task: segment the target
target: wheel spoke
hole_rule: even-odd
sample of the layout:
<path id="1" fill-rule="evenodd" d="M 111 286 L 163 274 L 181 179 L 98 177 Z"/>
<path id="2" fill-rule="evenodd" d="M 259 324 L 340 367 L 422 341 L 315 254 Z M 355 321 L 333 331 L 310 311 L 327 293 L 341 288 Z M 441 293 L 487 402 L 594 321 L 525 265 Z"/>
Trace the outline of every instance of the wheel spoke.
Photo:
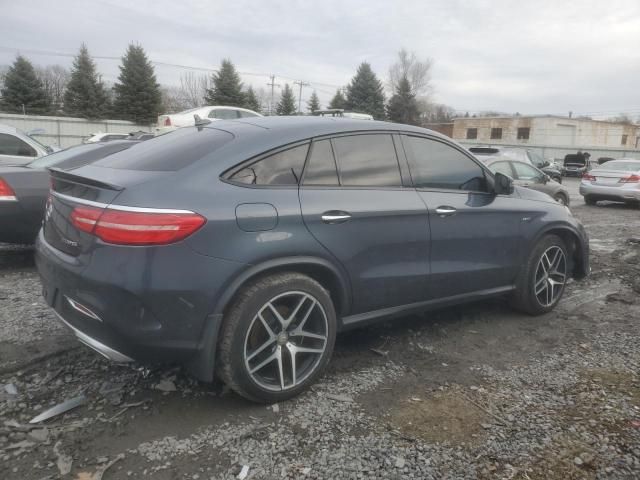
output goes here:
<path id="1" fill-rule="evenodd" d="M 251 375 L 252 374 L 258 371 L 268 364 L 276 359 L 278 350 L 275 351 L 277 352 L 275 352 L 269 356 L 259 364 L 257 366 L 250 370 Z"/>
<path id="2" fill-rule="evenodd" d="M 298 331 L 302 331 L 310 315 L 314 309 L 317 303 L 313 298 L 312 301 L 311 305 L 306 312 L 302 320 L 295 330 Z"/>
<path id="3" fill-rule="evenodd" d="M 288 327 L 293 321 L 298 313 L 300 309 L 307 299 L 308 298 L 304 295 L 294 310 L 289 316 L 286 320 L 286 327 Z"/>
<path id="4" fill-rule="evenodd" d="M 275 338 L 275 334 L 264 318 L 261 313 L 258 313 L 258 317 L 265 329 L 269 335 L 270 338 Z"/>
<path id="5" fill-rule="evenodd" d="M 536 288 L 535 292 L 537 296 L 538 295 L 544 291 L 547 287 L 547 282 L 545 278 L 543 278 L 536 284 Z"/>
<path id="6" fill-rule="evenodd" d="M 286 321 L 277 310 L 271 302 L 269 302 L 267 306 L 269 308 L 280 323 L 283 329 L 285 329 L 287 325 Z"/>
<path id="7" fill-rule="evenodd" d="M 323 348 L 313 348 L 296 346 L 296 349 L 297 353 L 310 353 L 321 354 L 325 351 L 324 350 Z"/>
<path id="8" fill-rule="evenodd" d="M 276 351 L 275 354 L 278 366 L 279 375 L 280 379 L 280 384 L 283 391 L 285 389 L 284 378 L 282 352 L 282 347 L 278 346 Z"/>
<path id="9" fill-rule="evenodd" d="M 247 357 L 247 361 L 249 362 L 253 359 L 265 349 L 269 346 L 276 342 L 276 337 L 274 336 L 270 338 Z"/>
<path id="10" fill-rule="evenodd" d="M 320 340 L 324 341 L 326 340 L 326 336 L 310 332 L 305 331 L 298 329 L 296 329 L 290 333 L 290 336 L 295 337 L 306 337 Z"/>
<path id="11" fill-rule="evenodd" d="M 296 367 L 296 356 L 297 350 L 296 346 L 291 343 L 287 343 L 287 347 L 289 351 L 291 361 L 292 381 L 292 386 L 295 386 L 297 382 Z"/>

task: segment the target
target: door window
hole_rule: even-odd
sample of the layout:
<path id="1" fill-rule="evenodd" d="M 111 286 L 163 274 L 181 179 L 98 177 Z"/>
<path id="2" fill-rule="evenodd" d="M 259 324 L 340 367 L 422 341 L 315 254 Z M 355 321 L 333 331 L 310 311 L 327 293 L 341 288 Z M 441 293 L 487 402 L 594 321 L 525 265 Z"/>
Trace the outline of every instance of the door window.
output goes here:
<path id="1" fill-rule="evenodd" d="M 229 179 L 235 182 L 253 185 L 298 185 L 302 172 L 309 145 L 306 144 L 276 153 L 251 164 L 234 173 Z"/>
<path id="2" fill-rule="evenodd" d="M 260 116 L 258 114 L 253 112 L 244 111 L 238 110 L 240 111 L 237 111 L 240 118 L 256 117 Z"/>
<path id="3" fill-rule="evenodd" d="M 5 134 L 0 134 L 0 155 L 20 156 L 27 157 L 34 157 L 38 155 L 35 149 L 19 138 L 13 135 Z"/>
<path id="4" fill-rule="evenodd" d="M 419 137 L 407 136 L 405 139 L 409 163 L 414 183 L 417 188 L 429 188 L 487 192 L 487 184 L 484 171 L 478 164 L 458 150 L 442 142 Z"/>
<path id="5" fill-rule="evenodd" d="M 334 139 L 335 152 L 343 186 L 360 186 L 385 187 L 402 186 L 402 182 L 395 149 L 391 135 L 383 134 L 369 134 L 340 137 Z"/>
<path id="6" fill-rule="evenodd" d="M 304 175 L 304 185 L 312 185 L 335 186 L 339 185 L 339 181 L 337 172 L 336 165 L 330 140 L 321 140 L 313 143 L 311 153 L 308 160 Z"/>
<path id="7" fill-rule="evenodd" d="M 515 171 L 516 178 L 522 180 L 532 180 L 540 177 L 540 172 L 534 168 L 529 165 L 523 163 L 517 162 L 512 162 L 513 167 Z"/>

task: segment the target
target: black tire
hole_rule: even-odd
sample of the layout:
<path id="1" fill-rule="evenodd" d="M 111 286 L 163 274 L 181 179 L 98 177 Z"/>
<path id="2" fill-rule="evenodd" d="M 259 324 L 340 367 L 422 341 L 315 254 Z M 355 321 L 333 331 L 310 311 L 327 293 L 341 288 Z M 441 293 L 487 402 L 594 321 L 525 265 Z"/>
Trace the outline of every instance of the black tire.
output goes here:
<path id="1" fill-rule="evenodd" d="M 331 357 L 335 341 L 337 320 L 334 307 L 329 294 L 317 281 L 303 274 L 292 272 L 263 277 L 248 285 L 239 292 L 225 316 L 221 330 L 218 352 L 218 376 L 236 393 L 252 401 L 263 403 L 272 403 L 286 400 L 299 394 L 315 382 L 325 369 Z M 318 355 L 309 366 L 304 380 L 297 384 L 293 380 L 292 387 L 278 390 L 262 385 L 253 377 L 247 366 L 252 361 L 245 349 L 254 331 L 254 320 L 261 311 L 266 315 L 264 308 L 267 304 L 297 294 L 314 299 L 318 304 L 311 304 L 309 310 L 318 309 L 312 312 L 326 328 L 326 340 L 323 353 Z M 286 349 L 291 338 L 283 340 L 288 344 L 281 343 L 280 335 L 276 335 L 277 341 L 264 350 L 267 356 L 280 347 L 286 356 L 291 354 Z M 272 333 L 276 333 L 276 329 L 279 325 L 275 321 Z M 281 373 L 277 380 L 284 381 Z M 279 364 L 276 358 L 272 363 Z M 267 363 L 268 368 L 275 367 Z"/>
<path id="2" fill-rule="evenodd" d="M 563 193 L 562 192 L 558 192 L 554 197 L 554 198 L 557 202 L 563 204 L 561 205 L 569 206 L 569 197 Z"/>
<path id="3" fill-rule="evenodd" d="M 597 200 L 594 197 L 590 196 L 584 196 L 584 201 L 586 205 L 588 205 L 592 206 L 596 205 Z"/>
<path id="4" fill-rule="evenodd" d="M 553 310 L 562 297 L 566 281 L 569 277 L 570 262 L 566 246 L 563 240 L 556 235 L 551 234 L 543 237 L 533 248 L 523 269 L 520 273 L 516 285 L 516 290 L 511 299 L 511 304 L 515 309 L 534 316 L 543 314 Z M 561 287 L 555 287 L 560 289 L 554 301 L 548 305 L 543 305 L 536 294 L 535 290 L 538 267 L 543 255 L 551 249 L 559 248 L 564 255 L 564 264 L 565 276 L 564 281 Z"/>

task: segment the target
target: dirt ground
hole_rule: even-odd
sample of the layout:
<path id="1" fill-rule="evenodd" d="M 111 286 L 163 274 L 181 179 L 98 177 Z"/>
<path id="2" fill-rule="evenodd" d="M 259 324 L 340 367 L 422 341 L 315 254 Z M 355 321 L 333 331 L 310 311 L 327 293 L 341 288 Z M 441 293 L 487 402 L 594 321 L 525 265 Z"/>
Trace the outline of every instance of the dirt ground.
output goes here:
<path id="1" fill-rule="evenodd" d="M 572 212 L 584 222 L 592 241 L 592 274 L 586 281 L 570 283 L 556 311 L 538 318 L 515 313 L 500 299 L 411 316 L 340 335 L 328 372 L 315 387 L 292 401 L 268 407 L 247 403 L 220 385 L 199 384 L 176 367 L 136 368 L 111 365 L 77 342 L 56 320 L 42 301 L 31 249 L 0 246 L 0 479 L 117 479 L 147 477 L 163 479 L 258 478 L 505 478 L 527 479 L 640 478 L 640 345 L 637 326 L 640 319 L 640 209 L 611 203 L 589 207 L 577 193 L 577 180 L 565 180 L 572 192 Z M 85 400 L 79 407 L 38 425 L 28 425 L 30 419 L 53 405 L 83 395 Z"/>

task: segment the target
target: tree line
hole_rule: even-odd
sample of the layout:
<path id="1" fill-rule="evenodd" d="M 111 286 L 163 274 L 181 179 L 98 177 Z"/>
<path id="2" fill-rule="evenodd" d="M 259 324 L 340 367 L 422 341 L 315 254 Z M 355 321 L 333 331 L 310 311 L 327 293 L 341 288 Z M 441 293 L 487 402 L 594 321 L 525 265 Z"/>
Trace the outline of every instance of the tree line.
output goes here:
<path id="1" fill-rule="evenodd" d="M 153 124 L 159 114 L 207 105 L 221 105 L 242 107 L 262 113 L 269 95 L 262 89 L 256 90 L 251 86 L 245 87 L 231 59 L 222 60 L 220 67 L 213 75 L 199 77 L 191 72 L 182 75 L 180 87 L 161 87 L 156 79 L 154 68 L 141 45 L 130 44 L 122 58 L 117 82 L 110 88 L 105 85 L 84 43 L 74 60 L 70 72 L 59 65 L 36 69 L 26 57 L 19 55 L 5 74 L 1 90 L 0 109 L 8 113 L 59 114 L 94 119 L 108 118 L 129 120 L 142 124 Z M 384 86 L 368 62 L 361 63 L 347 86 L 337 90 L 327 107 L 369 114 L 376 119 L 417 125 L 429 121 L 447 121 L 456 113 L 448 106 L 432 104 L 430 100 L 432 60 L 419 60 L 414 53 L 401 49 L 396 62 L 389 68 L 387 85 L 392 94 L 386 99 Z M 284 84 L 276 105 L 269 105 L 269 114 L 286 115 L 297 115 L 296 97 L 293 88 L 288 84 Z M 317 94 L 314 90 L 306 103 L 306 109 L 309 114 L 322 107 Z"/>

